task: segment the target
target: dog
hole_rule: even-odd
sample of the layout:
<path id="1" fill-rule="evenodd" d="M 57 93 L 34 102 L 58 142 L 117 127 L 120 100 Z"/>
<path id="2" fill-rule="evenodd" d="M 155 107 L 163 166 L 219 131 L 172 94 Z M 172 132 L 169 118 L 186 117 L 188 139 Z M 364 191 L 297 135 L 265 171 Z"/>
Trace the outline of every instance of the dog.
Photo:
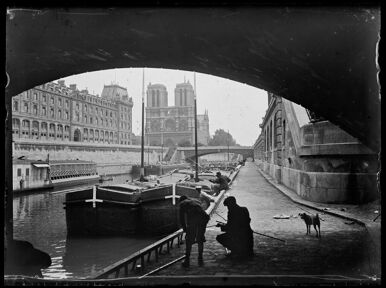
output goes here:
<path id="1" fill-rule="evenodd" d="M 307 232 L 306 234 L 310 234 L 311 233 L 310 230 L 312 224 L 316 232 L 316 237 L 321 237 L 320 232 L 320 220 L 318 214 L 314 215 L 309 215 L 305 213 L 299 213 L 300 218 L 304 220 L 305 224 L 306 224 Z"/>

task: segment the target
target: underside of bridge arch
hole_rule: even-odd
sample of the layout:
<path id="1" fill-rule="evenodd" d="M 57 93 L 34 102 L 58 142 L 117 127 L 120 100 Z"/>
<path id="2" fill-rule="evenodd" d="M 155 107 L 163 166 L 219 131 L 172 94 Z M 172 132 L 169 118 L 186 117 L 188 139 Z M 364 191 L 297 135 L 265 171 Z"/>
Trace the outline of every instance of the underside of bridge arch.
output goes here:
<path id="1" fill-rule="evenodd" d="M 306 7 L 302 8 L 256 7 L 241 8 L 169 9 L 133 8 L 129 9 L 16 10 L 8 11 L 6 26 L 6 69 L 9 79 L 6 89 L 6 96 L 10 97 L 38 85 L 74 74 L 113 68 L 146 67 L 177 69 L 200 72 L 226 78 L 260 88 L 274 93 L 301 105 L 328 119 L 376 151 L 380 146 L 380 99 L 377 78 L 377 44 L 380 27 L 380 9 L 376 7 L 365 8 L 351 7 Z"/>

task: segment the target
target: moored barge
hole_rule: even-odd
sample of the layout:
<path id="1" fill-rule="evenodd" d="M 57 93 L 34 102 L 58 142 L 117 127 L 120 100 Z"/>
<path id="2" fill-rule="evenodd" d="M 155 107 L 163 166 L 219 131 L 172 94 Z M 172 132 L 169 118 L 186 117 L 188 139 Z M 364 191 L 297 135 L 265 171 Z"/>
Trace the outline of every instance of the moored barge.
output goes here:
<path id="1" fill-rule="evenodd" d="M 159 235 L 171 233 L 179 229 L 178 203 L 177 202 L 180 196 L 185 195 L 194 198 L 200 199 L 200 194 L 194 188 L 170 184 L 169 185 L 150 183 L 134 183 L 128 184 L 124 184 L 100 186 L 95 186 L 68 193 L 64 202 L 66 211 L 67 233 L 68 236 L 125 236 L 134 234 Z M 207 201 L 202 201 L 203 208 L 206 209 L 209 204 Z"/>

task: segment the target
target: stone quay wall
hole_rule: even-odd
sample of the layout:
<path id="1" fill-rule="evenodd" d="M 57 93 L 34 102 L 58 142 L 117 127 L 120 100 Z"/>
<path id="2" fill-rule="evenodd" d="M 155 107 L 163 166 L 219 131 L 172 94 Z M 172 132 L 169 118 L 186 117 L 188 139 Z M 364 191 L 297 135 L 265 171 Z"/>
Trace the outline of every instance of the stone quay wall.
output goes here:
<path id="1" fill-rule="evenodd" d="M 265 162 L 260 160 L 256 160 L 256 164 L 266 173 L 270 175 L 277 183 L 282 184 L 291 189 L 304 199 L 321 203 L 350 203 L 354 204 L 365 203 L 377 199 L 379 195 L 377 184 L 377 173 L 323 172 L 314 172 L 298 170 L 280 166 Z"/>
<path id="2" fill-rule="evenodd" d="M 123 145 L 113 144 L 107 145 L 105 144 L 69 142 L 63 143 L 52 143 L 40 141 L 15 141 L 13 144 L 13 157 L 16 158 L 23 156 L 28 159 L 35 160 L 46 160 L 48 155 L 50 160 L 71 160 L 76 159 L 95 162 L 97 166 L 98 175 L 111 174 L 123 174 L 131 172 L 132 165 L 141 163 L 141 145 Z M 144 160 L 145 164 L 156 164 L 159 160 L 162 154 L 162 147 L 150 146 L 148 149 L 145 145 Z M 168 148 L 164 148 L 164 156 Z"/>

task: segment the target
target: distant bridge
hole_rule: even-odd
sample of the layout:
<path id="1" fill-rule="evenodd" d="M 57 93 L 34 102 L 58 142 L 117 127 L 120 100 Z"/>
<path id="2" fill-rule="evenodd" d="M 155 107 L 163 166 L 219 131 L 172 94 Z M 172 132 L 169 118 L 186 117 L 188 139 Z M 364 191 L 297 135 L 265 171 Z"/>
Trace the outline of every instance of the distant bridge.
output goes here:
<path id="1" fill-rule="evenodd" d="M 226 152 L 237 154 L 241 154 L 244 158 L 245 159 L 249 157 L 255 158 L 254 157 L 253 148 L 248 146 L 202 146 L 198 147 L 198 157 L 210 154 L 223 153 L 228 153 Z M 185 159 L 186 161 L 190 161 L 194 160 L 195 154 L 195 147 L 178 147 L 175 153 L 179 153 L 179 159 Z"/>

